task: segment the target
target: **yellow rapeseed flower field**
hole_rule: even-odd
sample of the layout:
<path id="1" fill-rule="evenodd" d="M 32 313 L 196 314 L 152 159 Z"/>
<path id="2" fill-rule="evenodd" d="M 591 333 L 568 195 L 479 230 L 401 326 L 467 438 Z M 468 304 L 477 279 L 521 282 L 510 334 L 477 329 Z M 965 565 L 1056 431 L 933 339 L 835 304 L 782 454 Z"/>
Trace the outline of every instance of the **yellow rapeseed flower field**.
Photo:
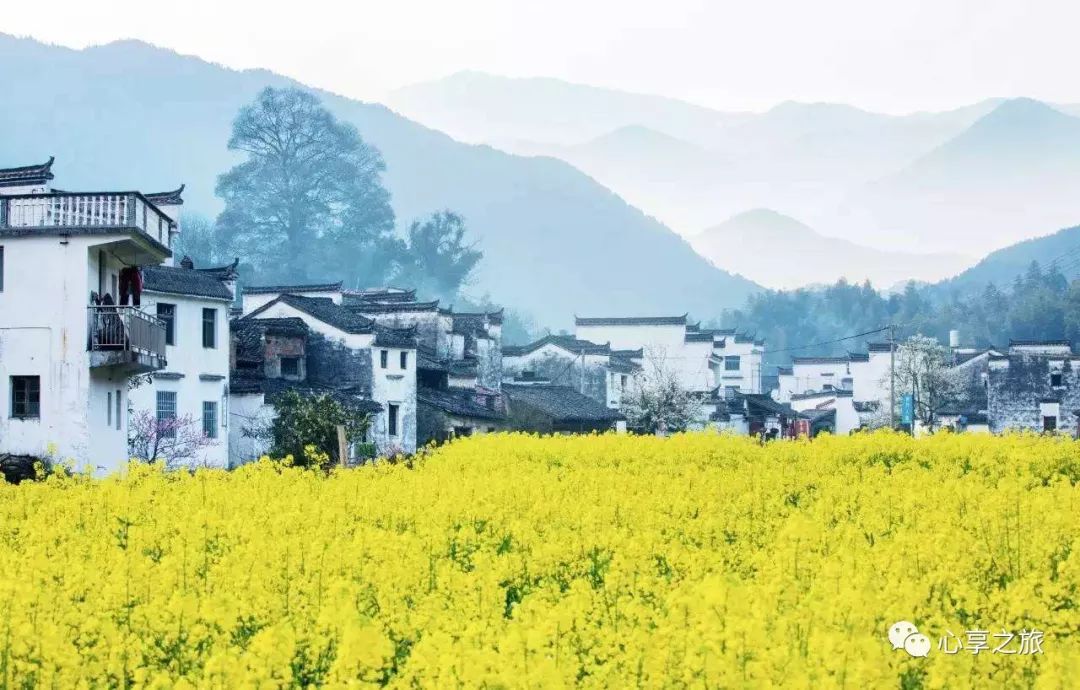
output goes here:
<path id="1" fill-rule="evenodd" d="M 265 461 L 231 472 L 168 473 L 134 465 L 125 476 L 98 480 L 75 476 L 0 488 L 0 677 L 3 687 L 333 687 L 852 688 L 1077 687 L 1080 677 L 1080 443 L 1055 438 L 940 435 L 921 440 L 887 433 L 760 445 L 747 439 L 695 433 L 666 439 L 627 436 L 555 437 L 496 435 L 449 443 L 412 468 L 386 465 L 321 474 Z M 892 647 L 888 627 L 902 619 L 914 625 L 934 646 L 924 659 Z M 1020 631 L 1042 633 L 1040 649 L 1021 649 Z M 950 633 L 969 646 L 953 655 L 938 646 Z M 980 649 L 966 631 L 989 632 L 989 649 Z M 1008 648 L 993 652 L 1005 631 L 1018 636 Z"/>

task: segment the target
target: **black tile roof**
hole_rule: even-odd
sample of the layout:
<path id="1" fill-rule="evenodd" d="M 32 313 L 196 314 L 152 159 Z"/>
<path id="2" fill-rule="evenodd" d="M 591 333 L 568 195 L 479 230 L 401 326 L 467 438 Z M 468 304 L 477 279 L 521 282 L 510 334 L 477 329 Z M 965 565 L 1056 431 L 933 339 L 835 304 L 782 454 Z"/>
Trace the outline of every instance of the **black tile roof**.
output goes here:
<path id="1" fill-rule="evenodd" d="M 852 397 L 853 393 L 851 390 L 841 389 L 831 389 L 833 390 L 811 391 L 791 395 L 791 400 L 801 400 L 825 397 L 839 398 L 848 397 Z"/>
<path id="2" fill-rule="evenodd" d="M 845 364 L 849 362 L 848 356 L 805 356 L 803 357 L 793 357 L 792 361 L 794 365 L 805 364 Z"/>
<path id="3" fill-rule="evenodd" d="M 375 314 L 390 313 L 438 311 L 439 299 L 427 302 L 403 301 L 374 302 L 365 300 L 350 302 L 346 300 L 344 304 L 347 308 L 358 313 L 370 313 Z"/>
<path id="4" fill-rule="evenodd" d="M 548 417 L 555 423 L 600 422 L 613 422 L 626 419 L 621 413 L 567 386 L 539 383 L 535 384 L 503 383 L 503 392 L 509 399 L 510 405 L 521 405 L 535 410 Z"/>
<path id="5" fill-rule="evenodd" d="M 1057 340 L 1016 340 L 1010 339 L 1009 344 L 1010 347 L 1016 346 L 1025 347 L 1052 346 L 1054 347 L 1067 346 L 1072 347 L 1072 341 L 1063 339 Z"/>
<path id="6" fill-rule="evenodd" d="M 869 362 L 869 353 L 855 353 L 849 352 L 848 357 L 849 361 L 854 362 Z"/>
<path id="7" fill-rule="evenodd" d="M 416 327 L 400 328 L 394 328 L 377 325 L 374 326 L 375 332 L 374 346 L 388 348 L 415 349 L 417 346 Z"/>
<path id="8" fill-rule="evenodd" d="M 609 360 L 607 368 L 611 371 L 619 373 L 635 373 L 641 370 L 641 366 L 629 359 L 625 358 L 611 356 Z"/>
<path id="9" fill-rule="evenodd" d="M 221 274 L 211 270 L 201 270 L 172 266 L 143 266 L 142 271 L 145 290 L 153 292 L 218 299 L 233 300 L 233 294 L 223 282 Z"/>
<path id="10" fill-rule="evenodd" d="M 56 159 L 51 156 L 46 162 L 42 164 L 0 169 L 0 187 L 19 186 L 42 184 L 55 178 L 50 169 Z"/>
<path id="11" fill-rule="evenodd" d="M 156 206 L 160 206 L 183 205 L 182 194 L 186 185 L 182 184 L 179 188 L 171 191 L 143 194 L 146 199 Z"/>
<path id="12" fill-rule="evenodd" d="M 383 408 L 380 404 L 364 396 L 360 390 L 354 386 L 339 388 L 277 378 L 270 379 L 233 372 L 230 378 L 229 391 L 233 394 L 264 394 L 266 402 L 272 404 L 279 396 L 287 391 L 294 391 L 302 395 L 310 395 L 329 394 L 342 403 L 360 411 L 370 414 L 381 412 Z"/>
<path id="13" fill-rule="evenodd" d="M 534 352 L 548 344 L 552 344 L 574 354 L 607 354 L 611 352 L 609 344 L 599 344 L 586 340 L 579 339 L 569 335 L 548 335 L 526 345 L 520 346 L 508 346 L 501 348 L 504 356 L 520 356 Z"/>
<path id="14" fill-rule="evenodd" d="M 471 336 L 475 338 L 489 338 L 487 330 L 487 321 L 488 315 L 485 313 L 452 313 L 453 324 L 452 329 L 453 333 L 458 334 Z"/>
<path id="15" fill-rule="evenodd" d="M 766 394 L 747 394 L 735 392 L 735 397 L 745 402 L 747 410 L 750 415 L 759 414 L 763 413 L 781 415 L 794 418 L 796 413 L 791 406 L 786 404 L 777 402 Z"/>
<path id="16" fill-rule="evenodd" d="M 685 336 L 685 342 L 706 342 L 710 343 L 713 342 L 713 334 L 708 331 L 688 331 Z"/>
<path id="17" fill-rule="evenodd" d="M 477 402 L 475 392 L 471 390 L 453 389 L 446 390 L 423 387 L 418 387 L 416 395 L 418 404 L 431 406 L 439 410 L 456 416 L 486 419 L 504 419 L 505 415 L 500 405 L 496 405 L 496 409 L 489 408 L 484 404 Z"/>
<path id="18" fill-rule="evenodd" d="M 462 377 L 476 376 L 478 373 L 478 362 L 474 359 L 467 359 L 463 360 L 452 360 L 447 363 L 448 369 L 451 376 Z"/>
<path id="19" fill-rule="evenodd" d="M 648 316 L 626 317 L 581 317 L 575 316 L 575 324 L 579 326 L 607 326 L 630 325 L 658 326 L 669 325 L 686 325 L 687 313 L 680 316 Z"/>
<path id="20" fill-rule="evenodd" d="M 382 287 L 357 290 L 343 290 L 343 299 L 350 303 L 357 303 L 363 301 L 384 302 L 412 302 L 416 300 L 416 290 L 390 287 Z"/>
<path id="21" fill-rule="evenodd" d="M 346 333 L 355 334 L 361 334 L 372 333 L 374 329 L 374 321 L 333 302 L 331 298 L 321 297 L 307 297 L 287 293 L 283 294 L 247 315 L 243 319 L 250 319 L 262 313 L 276 303 L 284 303 Z"/>
<path id="22" fill-rule="evenodd" d="M 777 376 L 784 375 L 793 375 L 793 367 L 777 367 Z"/>
<path id="23" fill-rule="evenodd" d="M 627 349 L 614 349 L 609 353 L 614 357 L 637 359 L 643 358 L 644 354 L 643 347 L 635 350 Z"/>
<path id="24" fill-rule="evenodd" d="M 871 353 L 890 352 L 892 347 L 891 343 L 872 342 L 868 342 L 867 345 L 868 352 Z"/>
<path id="25" fill-rule="evenodd" d="M 421 346 L 418 349 L 417 358 L 417 365 L 418 369 L 431 371 L 444 372 L 449 372 L 449 365 L 445 360 L 438 358 L 435 352 Z"/>
<path id="26" fill-rule="evenodd" d="M 343 282 L 339 281 L 335 283 L 313 284 L 288 285 L 266 286 L 247 286 L 243 288 L 243 292 L 247 294 L 262 294 L 283 293 L 298 294 L 308 292 L 334 292 L 341 291 Z"/>

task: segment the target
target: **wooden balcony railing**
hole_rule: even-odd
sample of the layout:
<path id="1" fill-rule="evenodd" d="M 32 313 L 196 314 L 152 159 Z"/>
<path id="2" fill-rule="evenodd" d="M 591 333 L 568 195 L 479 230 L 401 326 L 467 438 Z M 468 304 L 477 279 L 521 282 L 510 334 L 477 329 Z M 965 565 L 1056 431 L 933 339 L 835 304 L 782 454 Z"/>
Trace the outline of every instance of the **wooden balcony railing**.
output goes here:
<path id="1" fill-rule="evenodd" d="M 166 350 L 166 336 L 165 323 L 133 306 L 88 306 L 88 312 L 90 335 L 88 346 L 91 351 L 126 351 L 149 356 L 155 356 L 164 361 Z"/>
<path id="2" fill-rule="evenodd" d="M 173 221 L 138 192 L 69 193 L 65 192 L 53 192 L 45 194 L 36 194 L 0 196 L 0 228 L 61 228 L 138 229 L 163 245 L 169 247 L 169 231 Z"/>

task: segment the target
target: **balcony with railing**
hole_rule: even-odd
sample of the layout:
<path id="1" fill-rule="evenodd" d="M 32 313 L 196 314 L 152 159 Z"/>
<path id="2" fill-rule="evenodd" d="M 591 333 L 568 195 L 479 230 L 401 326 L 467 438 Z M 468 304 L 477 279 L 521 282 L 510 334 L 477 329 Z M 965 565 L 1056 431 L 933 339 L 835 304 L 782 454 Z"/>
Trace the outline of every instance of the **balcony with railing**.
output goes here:
<path id="1" fill-rule="evenodd" d="M 91 367 L 121 367 L 129 374 L 144 373 L 163 368 L 166 364 L 166 331 L 164 323 L 135 306 L 88 306 L 88 347 Z"/>
<path id="2" fill-rule="evenodd" d="M 63 233 L 65 229 L 74 234 L 81 231 L 107 232 L 113 230 L 119 232 L 135 230 L 167 248 L 173 221 L 139 192 L 109 192 L 91 193 L 51 192 L 50 193 L 0 196 L 0 230 L 50 231 Z"/>

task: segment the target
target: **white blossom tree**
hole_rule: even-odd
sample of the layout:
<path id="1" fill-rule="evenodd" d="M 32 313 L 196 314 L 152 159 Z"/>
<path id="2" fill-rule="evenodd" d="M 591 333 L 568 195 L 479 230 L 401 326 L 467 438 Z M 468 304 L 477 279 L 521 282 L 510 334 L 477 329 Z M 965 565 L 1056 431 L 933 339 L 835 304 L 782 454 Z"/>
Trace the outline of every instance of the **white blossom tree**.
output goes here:
<path id="1" fill-rule="evenodd" d="M 676 373 L 668 367 L 663 353 L 650 353 L 647 367 L 636 377 L 628 393 L 624 393 L 622 411 L 626 417 L 628 428 L 640 433 L 665 434 L 684 431 L 701 418 L 701 404 L 692 392 L 683 387 Z"/>

